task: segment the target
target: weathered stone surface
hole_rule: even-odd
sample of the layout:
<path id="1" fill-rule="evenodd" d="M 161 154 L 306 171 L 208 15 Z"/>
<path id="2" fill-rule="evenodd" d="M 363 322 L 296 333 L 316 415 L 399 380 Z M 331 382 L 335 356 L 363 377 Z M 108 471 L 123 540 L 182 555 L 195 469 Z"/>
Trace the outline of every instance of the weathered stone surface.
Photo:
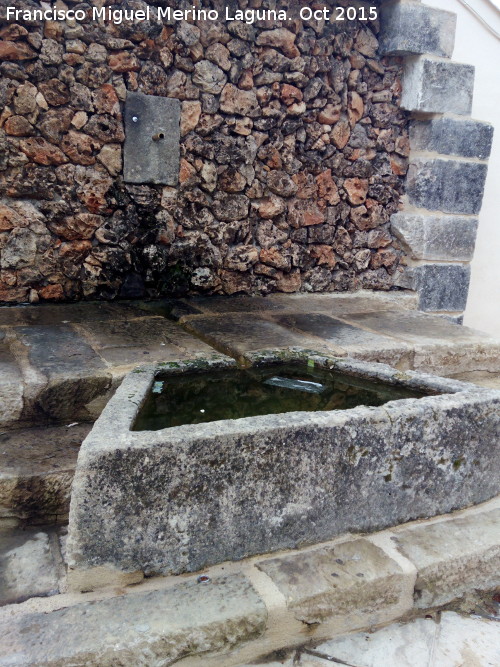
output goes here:
<path id="1" fill-rule="evenodd" d="M 216 65 L 208 60 L 202 60 L 194 65 L 193 83 L 199 87 L 204 93 L 220 94 L 226 83 L 227 78 L 223 71 Z"/>
<path id="2" fill-rule="evenodd" d="M 97 156 L 97 160 L 106 167 L 111 176 L 118 176 L 122 169 L 123 162 L 122 159 L 122 148 L 120 144 L 110 144 L 103 146 Z"/>
<path id="3" fill-rule="evenodd" d="M 114 567 L 126 572 L 168 573 L 196 570 L 212 563 L 304 544 L 324 541 L 346 531 L 364 531 L 456 509 L 490 498 L 499 492 L 500 426 L 500 394 L 414 373 L 407 374 L 353 360 L 335 361 L 330 357 L 327 364 L 353 374 L 420 387 L 421 391 L 460 393 L 390 402 L 379 408 L 358 407 L 352 410 L 263 416 L 193 425 L 153 432 L 129 430 L 140 404 L 154 379 L 155 370 L 130 374 L 110 401 L 80 450 L 70 513 L 69 564 L 81 582 L 92 579 L 92 567 Z M 464 455 L 468 455 L 459 469 L 451 463 Z M 210 530 L 200 530 L 201 525 L 210 525 Z M 105 530 L 106 540 L 99 539 Z"/>
<path id="4" fill-rule="evenodd" d="M 148 183 L 172 185 L 176 185 L 179 177 L 180 141 L 180 104 L 178 100 L 161 98 L 154 96 L 128 92 L 125 113 L 126 137 L 124 148 L 124 178 L 126 182 L 135 183 Z"/>
<path id="5" fill-rule="evenodd" d="M 414 310 L 418 304 L 418 297 L 410 292 L 367 292 L 361 290 L 355 293 L 305 294 L 283 295 L 271 294 L 264 297 L 260 296 L 225 296 L 195 297 L 183 299 L 175 302 L 176 309 L 187 308 L 186 316 L 203 313 L 212 314 L 223 314 L 235 312 L 258 313 L 271 312 L 310 313 L 318 312 L 336 316 L 348 313 L 355 313 L 380 310 Z M 2 312 L 0 309 L 0 323 Z"/>
<path id="6" fill-rule="evenodd" d="M 36 52 L 31 49 L 29 45 L 21 42 L 20 43 L 4 40 L 0 40 L 0 60 L 5 61 L 17 61 L 30 60 L 36 58 Z"/>
<path id="7" fill-rule="evenodd" d="M 480 512 L 461 518 L 457 517 L 450 521 L 443 521 L 428 525 L 406 527 L 396 533 L 395 541 L 401 552 L 416 566 L 418 573 L 415 589 L 415 603 L 418 608 L 425 608 L 443 605 L 473 589 L 490 590 L 500 586 L 500 546 L 498 540 L 500 529 L 500 509 Z M 443 465 L 452 465 L 459 471 L 463 464 L 467 464 L 468 452 L 464 450 L 463 455 L 452 461 L 444 461 Z"/>
<path id="8" fill-rule="evenodd" d="M 70 664 L 80 667 L 105 667 L 122 662 L 144 667 L 155 662 L 171 665 L 185 657 L 214 652 L 226 653 L 236 648 L 239 644 L 259 636 L 266 629 L 267 613 L 265 605 L 248 580 L 240 574 L 214 579 L 206 584 L 191 581 L 158 591 L 121 596 L 101 601 L 78 604 L 46 614 L 32 613 L 2 623 L 2 642 L 1 655 L 6 657 L 15 654 L 18 666 L 46 666 L 59 667 Z M 21 647 L 19 643 L 20 635 L 24 638 Z"/>
<path id="9" fill-rule="evenodd" d="M 414 158 L 410 164 L 407 180 L 407 192 L 410 202 L 418 207 L 442 211 L 446 213 L 476 214 L 480 212 L 487 171 L 487 165 L 483 163 L 447 159 L 419 158 Z"/>
<path id="10" fill-rule="evenodd" d="M 474 78 L 474 66 L 446 61 L 423 56 L 418 57 L 410 57 L 405 60 L 401 106 L 410 111 L 419 111 L 437 113 L 453 113 L 461 115 L 467 115 L 471 113 Z"/>
<path id="11" fill-rule="evenodd" d="M 60 149 L 40 137 L 36 137 L 32 138 L 21 140 L 20 148 L 28 157 L 31 161 L 44 165 L 60 165 L 68 161 L 68 159 Z"/>
<path id="12" fill-rule="evenodd" d="M 8 135 L 17 136 L 29 136 L 34 134 L 34 130 L 33 126 L 27 119 L 22 116 L 10 116 L 6 121 L 4 127 L 5 131 Z"/>
<path id="13" fill-rule="evenodd" d="M 417 150 L 437 152 L 446 155 L 453 155 L 471 158 L 487 159 L 490 155 L 494 129 L 492 125 L 488 123 L 469 119 L 460 119 L 444 116 L 427 120 L 413 120 L 410 126 L 410 134 L 412 149 Z"/>
<path id="14" fill-rule="evenodd" d="M 220 220 L 225 221 L 244 220 L 248 215 L 249 201 L 245 196 L 236 194 L 230 194 L 228 195 L 222 195 L 215 200 L 213 208 L 214 214 Z"/>
<path id="15" fill-rule="evenodd" d="M 157 22 L 94 24 L 90 38 L 81 27 L 64 29 L 61 23 L 50 22 L 42 33 L 11 26 L 2 39 L 16 44 L 29 43 L 35 57 L 24 65 L 5 61 L 0 92 L 5 132 L 0 132 L 0 167 L 9 166 L 2 192 L 7 196 L 37 201 L 50 231 L 39 240 L 29 231 L 10 236 L 1 260 L 12 274 L 0 282 L 0 300 L 105 298 L 168 294 L 293 292 L 297 290 L 348 289 L 372 285 L 390 289 L 400 255 L 390 234 L 383 251 L 358 234 L 356 254 L 344 243 L 334 243 L 339 221 L 345 234 L 352 197 L 346 197 L 345 181 L 370 181 L 370 192 L 356 195 L 356 201 L 369 201 L 365 217 L 357 223 L 374 229 L 397 208 L 407 164 L 401 151 L 407 138 L 403 112 L 398 110 L 400 63 L 382 63 L 377 56 L 376 25 L 357 24 L 341 35 L 333 23 L 286 27 L 270 22 L 251 24 L 219 21 L 203 27 L 180 21 L 162 30 Z M 170 194 L 166 206 L 155 187 L 138 190 L 124 184 L 122 156 L 124 137 L 121 113 L 128 94 L 149 94 L 159 106 L 167 95 L 182 102 L 180 145 L 168 152 L 176 164 L 168 178 L 181 188 Z M 167 164 L 152 138 L 156 132 L 139 133 L 145 144 L 133 147 L 133 158 L 151 159 L 159 168 Z M 102 215 L 101 224 L 81 224 L 81 215 Z M 239 261 L 241 247 L 255 246 L 245 261 Z M 157 184 L 142 168 L 137 180 Z M 264 233 L 268 219 L 274 221 L 269 238 Z M 386 134 L 377 140 L 379 125 Z M 267 263 L 253 260 L 262 254 Z M 385 173 L 387 157 L 392 171 Z M 29 153 L 17 150 L 20 143 Z"/>
<path id="16" fill-rule="evenodd" d="M 360 286 L 391 289 L 402 254 L 388 228 L 386 246 L 368 246 L 368 236 L 357 235 L 357 252 L 334 239 L 341 229 L 351 236 L 349 213 L 355 200 L 369 205 L 352 216 L 363 229 L 377 229 L 397 210 L 406 171 L 407 128 L 404 114 L 399 108 L 401 64 L 378 58 L 377 24 L 321 22 L 287 25 L 222 20 L 204 25 L 177 20 L 162 29 L 158 22 L 96 22 L 89 33 L 86 26 L 69 27 L 50 21 L 41 33 L 35 25 L 6 27 L 2 38 L 13 51 L 28 49 L 30 57 L 23 63 L 4 61 L 0 86 L 3 128 L 0 132 L 1 191 L 7 200 L 36 201 L 50 230 L 41 240 L 28 233 L 10 235 L 6 255 L 12 275 L 0 280 L 0 301 L 138 297 L 192 294 L 293 292 L 299 290 L 356 289 Z M 157 128 L 138 129 L 139 144 L 133 142 L 124 171 L 122 111 L 128 114 L 127 95 L 150 95 L 156 105 L 182 105 L 179 135 L 166 156 Z M 102 224 L 79 233 L 67 222 L 84 214 L 102 215 Z M 127 181 L 152 185 L 170 183 L 177 189 L 162 199 L 156 187 L 132 191 Z M 251 262 L 234 261 L 242 246 L 254 245 Z M 356 180 L 370 185 L 357 191 L 342 186 Z M 11 266 L 15 254 L 23 256 L 23 266 Z M 276 265 L 252 260 L 261 254 Z M 160 119 L 177 123 L 176 112 Z M 129 166 L 137 163 L 138 171 L 131 179 Z M 152 174 L 142 167 L 151 164 L 159 169 Z M 172 158 L 167 174 L 159 174 Z"/>
<path id="17" fill-rule="evenodd" d="M 85 406 L 95 399 L 107 393 L 111 383 L 111 376 L 106 371 L 106 364 L 75 331 L 70 325 L 63 324 L 59 326 L 43 326 L 15 327 L 15 334 L 26 348 L 28 360 L 36 379 L 33 383 L 30 394 L 25 393 L 23 416 L 28 417 L 38 414 L 41 419 L 62 419 L 71 418 L 86 411 Z"/>
<path id="18" fill-rule="evenodd" d="M 181 136 L 184 136 L 197 127 L 201 114 L 201 104 L 197 101 L 184 101 L 181 105 L 180 130 Z"/>
<path id="19" fill-rule="evenodd" d="M 232 84 L 228 83 L 223 88 L 220 99 L 220 109 L 226 113 L 253 117 L 259 109 L 259 104 L 256 95 L 254 91 L 245 91 L 241 90 Z"/>
<path id="20" fill-rule="evenodd" d="M 217 349 L 221 349 L 227 354 L 242 356 L 250 352 L 274 348 L 301 347 L 311 347 L 314 343 L 309 336 L 288 330 L 279 324 L 258 318 L 252 315 L 237 314 L 229 314 L 223 318 L 206 316 L 193 318 L 186 322 L 185 326 L 196 335 L 207 341 Z"/>
<path id="21" fill-rule="evenodd" d="M 500 370 L 500 342 L 484 333 L 459 325 L 445 317 L 419 312 L 359 312 L 340 315 L 347 322 L 413 344 L 413 368 L 428 372 L 448 376 L 470 371 L 490 370 L 494 372 Z"/>
<path id="22" fill-rule="evenodd" d="M 49 221 L 48 225 L 49 229 L 64 239 L 71 240 L 84 239 L 88 239 L 92 238 L 97 228 L 103 224 L 103 219 L 101 216 L 89 213 L 81 213 L 74 216 L 64 218 L 61 220 Z"/>
<path id="23" fill-rule="evenodd" d="M 379 51 L 383 54 L 403 55 L 414 54 L 425 54 L 437 56 L 451 57 L 454 48 L 456 21 L 456 14 L 438 9 L 418 2 L 399 2 L 386 5 L 380 9 L 381 30 Z"/>
<path id="24" fill-rule="evenodd" d="M 96 161 L 95 154 L 102 144 L 91 137 L 83 133 L 70 130 L 64 137 L 61 143 L 61 147 L 64 152 L 74 163 L 82 165 L 93 165 Z"/>
<path id="25" fill-rule="evenodd" d="M 282 50 L 284 54 L 290 58 L 293 58 L 299 56 L 299 52 L 295 44 L 295 34 L 284 28 L 275 28 L 277 29 L 262 32 L 257 38 L 256 43 L 260 45 L 276 47 Z"/>
<path id="26" fill-rule="evenodd" d="M 23 399 L 24 387 L 22 382 L 20 369 L 17 364 L 5 341 L 5 336 L 4 332 L 0 331 L 0 424 L 7 424 L 15 422 L 20 417 L 23 406 Z"/>
<path id="27" fill-rule="evenodd" d="M 36 305 L 20 308 L 0 308 L 0 326 L 13 326 L 20 325 L 24 326 L 37 325 L 60 325 L 70 323 L 117 320 L 126 320 L 144 316 L 144 311 L 139 308 L 139 304 L 119 303 L 108 303 L 88 302 L 79 304 L 64 304 L 36 306 Z"/>
<path id="28" fill-rule="evenodd" d="M 184 331 L 180 326 L 161 317 L 146 317 L 127 321 L 94 322 L 87 326 L 83 323 L 79 324 L 79 329 L 84 332 L 87 339 L 92 341 L 93 348 L 97 350 L 102 358 L 114 366 L 127 366 L 160 361 L 169 361 L 189 357 L 204 356 L 211 356 L 215 351 L 204 343 Z"/>
<path id="29" fill-rule="evenodd" d="M 316 647 L 320 655 L 335 656 L 337 661 L 353 664 L 359 667 L 380 667 L 393 664 L 399 667 L 424 667 L 433 663 L 445 667 L 454 667 L 461 664 L 480 665 L 492 665 L 499 661 L 498 642 L 498 621 L 475 617 L 465 617 L 453 612 L 446 611 L 435 618 L 431 617 L 419 618 L 407 623 L 396 623 L 374 632 L 361 632 L 331 640 Z M 328 662 L 318 659 L 318 663 L 306 663 L 306 667 L 327 667 Z"/>
<path id="30" fill-rule="evenodd" d="M 385 311 L 377 312 L 366 310 L 342 314 L 342 317 L 355 325 L 383 334 L 392 336 L 410 342 L 419 344 L 432 343 L 445 343 L 461 345 L 474 342 L 479 345 L 483 342 L 494 342 L 494 339 L 483 333 L 467 327 L 455 325 L 441 316 L 426 314 L 416 311 L 407 311 L 395 312 Z"/>
<path id="31" fill-rule="evenodd" d="M 57 556 L 54 552 L 55 542 L 46 532 L 28 531 L 15 534 L 2 533 L 0 551 L 0 606 L 20 602 L 32 597 L 53 595 L 59 592 L 60 565 L 57 561 Z"/>
<path id="32" fill-rule="evenodd" d="M 0 518 L 14 518 L 32 523 L 58 523 L 65 520 L 68 515 L 72 481 L 74 474 L 78 453 L 81 443 L 91 429 L 92 423 L 67 426 L 27 428 L 6 431 L 0 435 L 2 470 L 0 474 Z"/>
<path id="33" fill-rule="evenodd" d="M 54 78 L 48 81 L 44 81 L 39 85 L 39 89 L 47 103 L 52 106 L 58 107 L 69 102 L 70 100 L 70 93 L 67 86 L 64 82 Z"/>
<path id="34" fill-rule="evenodd" d="M 364 203 L 366 200 L 369 184 L 367 179 L 351 178 L 344 181 L 344 189 L 346 190 L 348 198 L 351 204 L 358 206 Z"/>
<path id="35" fill-rule="evenodd" d="M 321 623 L 330 617 L 341 616 L 346 621 L 349 616 L 355 616 L 357 624 L 378 625 L 387 617 L 392 618 L 396 607 L 402 614 L 413 607 L 413 589 L 415 581 L 415 572 L 407 573 L 379 547 L 364 539 L 356 539 L 344 543 L 258 562 L 257 567 L 267 574 L 285 597 L 287 606 L 298 620 L 308 624 Z"/>
<path id="36" fill-rule="evenodd" d="M 406 344 L 383 335 L 374 334 L 348 324 L 324 314 L 314 314 L 276 315 L 272 318 L 287 329 L 298 330 L 309 336 L 317 337 L 321 344 L 331 345 L 337 352 L 341 350 L 354 357 L 368 361 L 396 364 L 409 355 L 410 349 Z"/>
<path id="37" fill-rule="evenodd" d="M 428 215 L 399 212 L 391 216 L 391 226 L 394 233 L 408 248 L 410 256 L 416 259 L 470 261 L 473 257 L 478 222 L 477 218 L 446 215 L 441 216 L 429 214 Z"/>

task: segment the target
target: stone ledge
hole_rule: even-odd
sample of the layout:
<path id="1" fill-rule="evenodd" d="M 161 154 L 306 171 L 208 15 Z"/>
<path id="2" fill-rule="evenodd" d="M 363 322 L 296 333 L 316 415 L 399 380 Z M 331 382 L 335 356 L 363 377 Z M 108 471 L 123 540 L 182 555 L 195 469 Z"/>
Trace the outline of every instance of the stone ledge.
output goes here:
<path id="1" fill-rule="evenodd" d="M 296 619 L 307 624 L 321 623 L 328 619 L 335 619 L 339 627 L 366 626 L 381 624 L 387 619 L 402 615 L 412 609 L 415 570 L 405 571 L 379 547 L 364 539 L 358 539 L 293 555 L 287 555 L 259 562 L 256 566 L 268 575 L 286 599 L 287 606 Z"/>
<path id="2" fill-rule="evenodd" d="M 1 469 L 0 474 L 0 520 L 13 520 L 26 522 L 30 524 L 59 523 L 67 520 L 69 509 L 71 490 L 79 447 L 92 427 L 91 422 L 69 426 L 56 426 L 9 430 L 0 434 Z"/>
<path id="3" fill-rule="evenodd" d="M 455 41 L 456 15 L 451 12 L 441 10 L 414 2 L 399 2 L 381 7 L 381 31 L 379 52 L 384 55 L 395 55 L 426 54 L 438 56 L 451 57 Z"/>
<path id="4" fill-rule="evenodd" d="M 2 644 L 0 651 L 0 664 L 9 664 L 2 661 L 1 656 L 11 656 L 17 666 L 42 667 L 68 665 L 87 667 L 122 664 L 143 666 L 155 664 L 170 665 L 187 656 L 216 651 L 228 652 L 240 643 L 256 638 L 265 630 L 267 617 L 266 607 L 247 579 L 242 574 L 214 579 L 206 584 L 190 581 L 166 590 L 125 595 L 107 600 L 79 604 L 55 611 L 50 614 L 32 613 L 1 624 Z"/>
<path id="5" fill-rule="evenodd" d="M 468 158 L 487 159 L 490 155 L 494 129 L 490 123 L 464 118 L 455 118 L 444 116 L 427 120 L 413 120 L 410 125 L 410 142 L 412 150 L 430 151 L 445 155 L 454 155 Z"/>
<path id="6" fill-rule="evenodd" d="M 106 592 L 81 595 L 63 594 L 44 599 L 40 598 L 0 609 L 0 630 L 3 640 L 0 650 L 0 665 L 57 667 L 71 663 L 75 667 L 89 667 L 124 663 L 147 667 L 154 663 L 184 667 L 236 667 L 277 650 L 328 640 L 348 632 L 367 630 L 446 603 L 473 589 L 487 590 L 500 584 L 500 551 L 498 536 L 500 517 L 500 496 L 481 505 L 452 514 L 402 525 L 365 537 L 345 535 L 333 541 L 304 549 L 215 566 L 205 571 L 206 583 L 198 583 L 198 576 L 157 578 L 118 593 L 110 588 Z"/>
<path id="7" fill-rule="evenodd" d="M 500 582 L 500 508 L 479 514 L 434 523 L 404 527 L 397 531 L 393 539 L 404 556 L 414 563 L 418 571 L 418 575 L 415 588 L 415 607 L 422 608 L 440 606 L 473 589 L 494 589 Z"/>
<path id="8" fill-rule="evenodd" d="M 471 111 L 475 69 L 472 65 L 450 62 L 426 56 L 411 56 L 406 59 L 403 78 L 403 91 L 401 101 L 401 107 L 409 111 L 417 111 L 433 113 L 454 113 L 460 115 L 469 115 Z"/>

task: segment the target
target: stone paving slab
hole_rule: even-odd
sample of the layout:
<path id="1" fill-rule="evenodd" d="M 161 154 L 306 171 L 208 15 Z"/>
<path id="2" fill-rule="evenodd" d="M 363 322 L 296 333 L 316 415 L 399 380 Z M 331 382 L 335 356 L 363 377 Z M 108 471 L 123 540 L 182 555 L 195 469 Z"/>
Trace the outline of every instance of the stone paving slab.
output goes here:
<path id="1" fill-rule="evenodd" d="M 214 350 L 203 342 L 187 333 L 178 325 L 161 317 L 141 317 L 143 318 L 126 321 L 101 321 L 77 325 L 78 329 L 109 366 L 134 366 L 145 363 L 174 360 L 191 356 L 203 356 L 212 355 Z"/>
<path id="2" fill-rule="evenodd" d="M 0 424 L 12 424 L 18 420 L 23 426 L 44 421 L 84 420 L 95 419 L 124 375 L 135 366 L 148 362 L 174 361 L 215 355 L 214 350 L 173 322 L 152 314 L 148 310 L 125 303 L 109 304 L 68 304 L 0 309 L 0 382 Z"/>
<path id="3" fill-rule="evenodd" d="M 45 304 L 33 306 L 0 307 L 0 327 L 11 326 L 56 325 L 78 322 L 92 322 L 113 319 L 119 319 L 126 320 L 144 316 L 144 312 L 138 306 L 128 303 L 84 302 L 82 303 L 60 304 Z"/>
<path id="4" fill-rule="evenodd" d="M 473 371 L 469 372 L 463 372 L 453 375 L 453 379 L 456 379 L 460 381 L 469 382 L 485 388 L 500 389 L 500 373 L 496 372 L 480 371 Z"/>
<path id="5" fill-rule="evenodd" d="M 60 557 L 57 551 L 57 537 L 53 534 L 37 530 L 30 530 L 12 534 L 5 534 L 0 531 L 0 606 L 21 602 L 29 598 L 37 596 L 50 596 L 58 593 L 61 573 L 61 566 Z"/>
<path id="6" fill-rule="evenodd" d="M 418 307 L 418 299 L 415 294 L 399 292 L 395 293 L 370 292 L 361 289 L 358 293 L 298 294 L 272 294 L 265 296 L 199 297 L 182 299 L 175 304 L 178 308 L 182 303 L 186 310 L 184 317 L 197 314 L 221 314 L 240 312 L 244 313 L 283 312 L 298 312 L 302 313 L 319 312 L 331 314 L 351 313 L 378 310 L 376 309 L 412 310 Z M 170 308 L 174 307 L 173 303 Z"/>
<path id="7" fill-rule="evenodd" d="M 18 361 L 23 367 L 25 382 L 24 406 L 22 418 L 28 421 L 62 420 L 75 418 L 81 411 L 85 412 L 85 406 L 108 391 L 111 386 L 111 376 L 104 361 L 85 341 L 70 324 L 61 325 L 39 325 L 16 327 L 11 329 L 17 338 L 15 345 L 19 354 Z"/>
<path id="8" fill-rule="evenodd" d="M 487 334 L 452 322 L 440 316 L 417 312 L 372 311 L 361 313 L 351 313 L 341 317 L 345 322 L 375 333 L 392 337 L 413 347 L 413 356 L 412 367 L 419 370 L 448 376 L 467 371 L 491 371 L 500 372 L 500 342 Z"/>
<path id="9" fill-rule="evenodd" d="M 344 316 L 344 319 L 354 325 L 379 334 L 391 336 L 407 342 L 419 344 L 478 342 L 482 341 L 487 342 L 493 340 L 488 334 L 460 325 L 451 322 L 442 316 L 414 311 L 400 312 L 395 312 L 387 310 L 371 311 L 354 313 Z"/>
<path id="10" fill-rule="evenodd" d="M 216 651 L 226 653 L 239 644 L 259 636 L 266 628 L 267 612 L 266 607 L 248 580 L 241 575 L 213 579 L 205 584 L 192 581 L 164 590 L 145 593 L 132 593 L 111 599 L 74 605 L 48 614 L 36 613 L 17 617 L 0 623 L 2 642 L 0 649 L 0 665 L 14 664 L 18 667 L 42 667 L 70 665 L 74 667 L 109 667 L 117 665 L 133 665 L 137 667 L 150 667 L 154 665 L 170 665 L 186 656 Z"/>
<path id="11" fill-rule="evenodd" d="M 0 519 L 15 519 L 35 523 L 58 523 L 67 517 L 71 492 L 71 485 L 74 475 L 78 453 L 81 443 L 92 427 L 91 422 L 71 426 L 28 428 L 0 432 Z"/>
<path id="12" fill-rule="evenodd" d="M 30 364 L 42 374 L 47 377 L 49 381 L 61 377 L 93 377 L 106 371 L 106 365 L 101 358 L 70 325 L 63 325 L 39 325 L 15 327 L 14 331 L 23 345 L 26 347 Z"/>
<path id="13" fill-rule="evenodd" d="M 445 612 L 435 620 L 431 618 L 419 619 L 403 624 L 394 624 L 373 633 L 360 633 L 327 642 L 317 647 L 317 652 L 324 654 L 325 659 L 319 661 L 318 665 L 346 664 L 356 667 L 495 667 L 500 664 L 500 623 L 483 619 L 463 617 L 453 612 Z"/>
<path id="14" fill-rule="evenodd" d="M 498 584 L 500 561 L 500 508 L 487 513 L 482 513 L 480 522 L 476 517 L 471 516 L 429 525 L 416 525 L 397 530 L 394 540 L 403 555 L 414 563 L 419 573 L 415 588 L 415 604 L 419 609 L 442 605 L 470 589 L 493 588 Z"/>
<path id="15" fill-rule="evenodd" d="M 216 349 L 232 356 L 244 357 L 249 354 L 271 349 L 299 348 L 327 350 L 326 346 L 317 339 L 291 330 L 275 322 L 260 318 L 254 315 L 235 313 L 229 313 L 223 317 L 217 316 L 199 316 L 188 319 L 184 324 L 187 329 L 207 342 Z M 328 349 L 338 356 L 345 356 L 346 352 L 340 347 L 336 347 L 332 344 Z"/>
<path id="16" fill-rule="evenodd" d="M 256 566 L 269 576 L 285 597 L 288 609 L 292 610 L 296 619 L 308 624 L 320 623 L 330 617 L 339 617 L 342 623 L 352 622 L 359 625 L 376 625 L 409 611 L 413 605 L 414 571 L 403 571 L 399 564 L 379 547 L 364 539 L 358 539 L 319 549 L 262 561 Z"/>
<path id="17" fill-rule="evenodd" d="M 286 315 L 274 315 L 273 320 L 288 329 L 297 330 L 305 335 L 317 337 L 321 345 L 333 345 L 334 350 L 342 350 L 350 356 L 360 359 L 384 363 L 389 363 L 398 368 L 410 368 L 412 356 L 412 347 L 403 342 L 387 336 L 374 333 L 346 323 L 322 313 L 301 313 Z"/>

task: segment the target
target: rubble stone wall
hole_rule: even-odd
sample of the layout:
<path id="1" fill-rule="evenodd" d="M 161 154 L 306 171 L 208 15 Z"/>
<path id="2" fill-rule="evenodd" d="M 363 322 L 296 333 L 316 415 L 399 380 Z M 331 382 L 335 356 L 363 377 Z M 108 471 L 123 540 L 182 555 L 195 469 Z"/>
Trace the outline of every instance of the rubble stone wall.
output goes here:
<path id="1" fill-rule="evenodd" d="M 390 229 L 389 217 L 398 210 L 408 158 L 407 114 L 399 108 L 401 63 L 377 55 L 379 22 L 269 21 L 195 21 L 102 23 L 5 21 L 8 0 L 0 0 L 0 145 L 0 302 L 155 296 L 188 293 L 253 293 L 392 288 L 403 254 Z M 128 90 L 181 99 L 181 159 L 178 187 L 124 184 L 122 176 L 123 108 Z M 287 9 L 290 17 L 298 16 L 299 2 L 282 0 L 276 7 Z M 146 3 L 108 1 L 103 4 L 138 9 Z M 38 8 L 39 3 L 23 0 L 16 7 Z M 211 0 L 204 0 L 201 6 L 224 8 Z M 252 6 L 273 6 L 258 0 Z M 78 3 L 78 8 L 91 9 L 90 4 Z"/>

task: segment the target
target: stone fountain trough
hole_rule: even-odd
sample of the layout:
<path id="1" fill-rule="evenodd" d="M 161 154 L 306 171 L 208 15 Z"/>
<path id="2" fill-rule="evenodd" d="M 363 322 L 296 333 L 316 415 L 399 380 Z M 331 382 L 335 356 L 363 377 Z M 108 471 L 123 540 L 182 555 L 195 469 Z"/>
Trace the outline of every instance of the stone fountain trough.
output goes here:
<path id="1" fill-rule="evenodd" d="M 382 405 L 309 412 L 297 411 L 175 426 L 156 430 L 135 430 L 138 415 L 156 385 L 183 372 L 205 372 L 236 367 L 228 357 L 204 363 L 165 364 L 133 371 L 126 378 L 82 445 L 72 492 L 67 559 L 75 587 L 84 590 L 119 576 L 190 573 L 215 563 L 325 541 L 345 532 L 370 532 L 414 519 L 438 515 L 485 501 L 500 492 L 500 392 L 412 371 L 402 372 L 385 365 L 352 360 L 328 358 L 304 350 L 290 356 L 329 373 L 341 373 L 355 383 L 370 381 L 385 389 L 412 392 L 421 397 L 390 400 Z M 278 376 L 284 355 L 269 355 L 258 363 L 272 366 Z"/>

